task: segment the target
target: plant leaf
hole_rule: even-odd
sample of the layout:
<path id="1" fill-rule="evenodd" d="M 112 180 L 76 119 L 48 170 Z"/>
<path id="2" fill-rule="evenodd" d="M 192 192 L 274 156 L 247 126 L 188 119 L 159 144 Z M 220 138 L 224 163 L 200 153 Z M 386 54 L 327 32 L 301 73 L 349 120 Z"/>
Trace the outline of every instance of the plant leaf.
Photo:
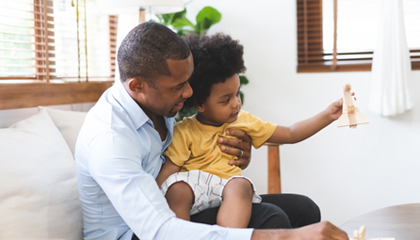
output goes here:
<path id="1" fill-rule="evenodd" d="M 182 120 L 184 117 L 188 117 L 193 115 L 196 114 L 196 109 L 193 107 L 189 108 L 184 108 L 180 110 L 182 111 L 179 111 L 176 117 L 175 118 L 175 119 L 177 122 Z"/>
<path id="2" fill-rule="evenodd" d="M 178 18 L 173 21 L 171 25 L 175 28 L 175 29 L 180 30 L 184 27 L 187 26 L 191 27 L 193 30 L 195 27 L 195 25 L 190 22 L 186 17 L 182 17 L 184 18 Z"/>
<path id="3" fill-rule="evenodd" d="M 179 36 L 183 36 L 189 33 L 194 32 L 193 30 L 183 29 L 181 29 L 177 31 L 177 33 Z"/>
<path id="4" fill-rule="evenodd" d="M 197 23 L 197 25 L 195 27 L 195 32 L 199 35 L 201 36 L 202 34 L 206 33 L 209 28 L 213 25 L 211 20 L 207 19 L 209 18 L 204 18 L 201 22 Z"/>
<path id="5" fill-rule="evenodd" d="M 159 19 L 161 24 L 165 25 L 166 26 L 172 25 L 170 24 L 172 23 L 175 13 L 171 13 L 169 14 L 156 14 L 156 15 Z"/>
<path id="6" fill-rule="evenodd" d="M 250 82 L 249 81 L 246 76 L 242 75 L 239 76 L 240 81 L 240 85 L 246 85 Z"/>
<path id="7" fill-rule="evenodd" d="M 173 19 L 175 20 L 179 18 L 185 18 L 186 16 L 187 10 L 185 7 L 184 10 L 179 12 L 173 13 L 174 14 L 174 18 Z"/>
<path id="8" fill-rule="evenodd" d="M 212 24 L 210 25 L 218 23 L 221 19 L 221 17 L 222 17 L 220 12 L 214 8 L 209 6 L 206 6 L 197 14 L 196 19 L 197 24 L 202 21 L 206 18 L 212 22 Z"/>

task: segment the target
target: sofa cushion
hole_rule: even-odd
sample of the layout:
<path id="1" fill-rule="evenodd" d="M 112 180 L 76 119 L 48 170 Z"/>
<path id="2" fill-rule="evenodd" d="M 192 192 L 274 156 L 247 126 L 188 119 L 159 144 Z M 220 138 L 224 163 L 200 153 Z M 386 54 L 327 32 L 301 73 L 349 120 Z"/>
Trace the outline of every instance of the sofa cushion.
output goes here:
<path id="1" fill-rule="evenodd" d="M 41 109 L 37 114 L 19 122 L 6 129 L 0 129 L 0 176 L 1 180 L 0 191 L 0 239 L 82 239 L 82 211 L 78 193 L 76 174 L 76 167 L 70 150 L 62 136 L 45 109 Z"/>
<path id="2" fill-rule="evenodd" d="M 61 133 L 66 141 L 74 157 L 75 146 L 78 134 L 79 133 L 87 113 L 87 112 L 68 111 L 64 110 L 54 109 L 46 107 L 41 107 L 40 105 L 39 110 L 46 109 L 48 112 L 55 125 Z"/>

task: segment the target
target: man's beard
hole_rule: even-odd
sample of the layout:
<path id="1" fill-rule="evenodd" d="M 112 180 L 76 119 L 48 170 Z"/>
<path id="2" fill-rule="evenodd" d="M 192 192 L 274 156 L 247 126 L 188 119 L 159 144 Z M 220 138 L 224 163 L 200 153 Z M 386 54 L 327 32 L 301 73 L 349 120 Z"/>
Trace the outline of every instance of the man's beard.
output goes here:
<path id="1" fill-rule="evenodd" d="M 166 117 L 171 118 L 171 117 L 175 117 L 178 112 L 179 111 L 175 112 L 174 112 L 171 110 Z"/>

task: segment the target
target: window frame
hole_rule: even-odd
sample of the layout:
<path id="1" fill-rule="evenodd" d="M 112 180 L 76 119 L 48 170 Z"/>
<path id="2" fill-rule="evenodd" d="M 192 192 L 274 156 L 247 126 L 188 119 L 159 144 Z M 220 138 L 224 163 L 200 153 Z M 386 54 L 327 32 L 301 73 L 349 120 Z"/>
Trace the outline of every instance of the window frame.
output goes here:
<path id="1" fill-rule="evenodd" d="M 49 63 L 54 64 L 48 57 L 49 51 L 54 50 L 51 45 L 47 45 L 47 49 L 45 48 L 45 41 L 51 42 L 51 34 L 55 34 L 48 30 L 54 20 L 50 15 L 43 14 L 47 12 L 51 15 L 51 8 L 54 0 L 33 0 L 34 9 L 35 39 L 34 45 L 36 50 L 36 73 L 46 72 L 44 75 L 36 75 L 33 77 L 0 77 L 0 110 L 24 108 L 53 105 L 72 104 L 97 101 L 104 91 L 114 84 L 116 61 L 117 30 L 118 16 L 109 16 L 109 21 L 110 63 L 111 75 L 107 77 L 98 78 L 99 81 L 89 81 L 92 76 L 79 77 L 77 82 L 70 82 L 62 78 L 52 78 L 48 75 L 50 71 L 55 72 L 53 68 L 48 68 Z M 48 50 L 41 53 L 41 48 Z M 9 80 L 15 80 L 12 84 Z M 39 23 L 43 21 L 43 25 Z"/>
<path id="2" fill-rule="evenodd" d="M 322 18 L 322 0 L 296 0 L 297 18 L 297 73 L 329 72 L 367 71 L 371 71 L 373 51 L 363 52 L 338 52 L 337 55 L 368 55 L 371 57 L 357 58 L 354 60 L 338 60 L 335 65 L 332 60 L 326 60 L 323 58 L 328 57 L 334 60 L 334 53 L 326 53 L 323 49 Z M 412 70 L 420 70 L 420 57 L 413 54 L 414 53 L 419 53 L 420 49 L 410 49 L 410 57 Z"/>

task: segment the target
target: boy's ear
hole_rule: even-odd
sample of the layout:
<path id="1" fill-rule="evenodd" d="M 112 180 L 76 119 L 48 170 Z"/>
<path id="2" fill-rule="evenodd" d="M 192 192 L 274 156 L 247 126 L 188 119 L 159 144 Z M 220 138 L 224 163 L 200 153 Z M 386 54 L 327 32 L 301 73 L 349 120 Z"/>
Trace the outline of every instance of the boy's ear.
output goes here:
<path id="1" fill-rule="evenodd" d="M 146 82 L 143 79 L 139 78 L 132 78 L 127 80 L 127 84 L 129 89 L 134 92 L 142 92 L 144 90 Z"/>
<path id="2" fill-rule="evenodd" d="M 204 112 L 204 107 L 201 105 L 196 105 L 194 106 L 197 111 L 200 112 Z"/>

